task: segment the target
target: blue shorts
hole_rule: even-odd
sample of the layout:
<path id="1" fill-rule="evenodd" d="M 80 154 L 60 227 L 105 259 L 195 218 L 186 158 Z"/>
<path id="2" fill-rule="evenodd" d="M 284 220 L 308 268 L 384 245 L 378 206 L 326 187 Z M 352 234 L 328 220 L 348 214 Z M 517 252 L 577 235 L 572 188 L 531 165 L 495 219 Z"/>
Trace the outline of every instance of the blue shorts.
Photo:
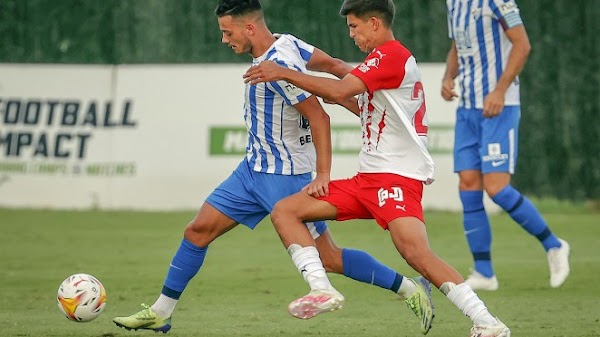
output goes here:
<path id="1" fill-rule="evenodd" d="M 454 156 L 454 171 L 459 172 L 465 170 L 478 170 L 483 173 L 498 172 L 505 172 L 514 174 L 517 159 L 518 147 L 518 130 L 521 110 L 519 106 L 505 106 L 500 115 L 492 118 L 484 118 L 482 109 L 472 109 L 458 108 L 455 129 Z"/>
<path id="2" fill-rule="evenodd" d="M 311 173 L 299 175 L 281 175 L 257 172 L 250 169 L 247 161 L 243 160 L 228 178 L 224 181 L 207 197 L 206 202 L 235 221 L 253 229 L 264 218 L 270 214 L 276 202 L 298 192 L 312 180 Z M 326 223 L 322 221 L 306 224 L 315 239 L 327 229 Z"/>

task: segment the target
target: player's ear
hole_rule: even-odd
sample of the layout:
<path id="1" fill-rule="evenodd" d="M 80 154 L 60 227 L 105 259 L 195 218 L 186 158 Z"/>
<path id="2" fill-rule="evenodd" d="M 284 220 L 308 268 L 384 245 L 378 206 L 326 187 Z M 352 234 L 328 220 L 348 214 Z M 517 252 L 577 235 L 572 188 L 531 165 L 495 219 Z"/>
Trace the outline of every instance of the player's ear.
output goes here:
<path id="1" fill-rule="evenodd" d="M 250 36 L 256 35 L 255 34 L 256 30 L 256 26 L 252 23 L 247 23 L 249 24 L 246 24 L 244 28 L 245 28 L 246 33 Z"/>
<path id="2" fill-rule="evenodd" d="M 369 23 L 374 31 L 379 29 L 381 24 L 381 22 L 379 18 L 372 16 L 374 17 L 370 17 L 369 22 Z"/>

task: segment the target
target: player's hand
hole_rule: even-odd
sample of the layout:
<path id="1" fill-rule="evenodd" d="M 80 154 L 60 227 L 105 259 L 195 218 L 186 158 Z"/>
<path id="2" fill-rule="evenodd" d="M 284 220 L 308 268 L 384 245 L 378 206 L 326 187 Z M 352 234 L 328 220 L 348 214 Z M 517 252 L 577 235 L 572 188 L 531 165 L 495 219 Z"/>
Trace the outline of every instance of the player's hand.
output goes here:
<path id="1" fill-rule="evenodd" d="M 486 96 L 484 100 L 483 107 L 483 117 L 489 118 L 497 116 L 501 113 L 504 106 L 505 97 L 505 93 L 499 90 L 494 90 Z"/>
<path id="2" fill-rule="evenodd" d="M 247 71 L 243 76 L 245 83 L 255 84 L 265 82 L 277 81 L 282 79 L 282 73 L 286 68 L 280 66 L 273 61 L 265 60 L 260 63 L 260 64 L 250 67 Z"/>
<path id="3" fill-rule="evenodd" d="M 449 78 L 445 78 L 442 82 L 442 85 L 441 94 L 444 100 L 449 101 L 453 101 L 454 97 L 458 97 L 457 93 L 454 90 L 455 84 L 454 79 Z"/>
<path id="4" fill-rule="evenodd" d="M 314 197 L 319 197 L 328 196 L 329 192 L 328 186 L 330 179 L 329 175 L 322 174 L 318 174 L 315 178 L 310 184 L 306 185 L 303 189 L 305 191 L 310 195 Z"/>

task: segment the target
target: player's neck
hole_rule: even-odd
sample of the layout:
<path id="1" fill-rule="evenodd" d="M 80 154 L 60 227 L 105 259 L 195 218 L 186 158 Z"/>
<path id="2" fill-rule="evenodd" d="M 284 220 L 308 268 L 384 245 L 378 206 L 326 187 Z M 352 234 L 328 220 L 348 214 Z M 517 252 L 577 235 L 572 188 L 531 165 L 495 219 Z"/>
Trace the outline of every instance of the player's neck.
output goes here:
<path id="1" fill-rule="evenodd" d="M 384 33 L 380 34 L 380 36 L 378 36 L 374 42 L 375 47 L 373 49 L 377 48 L 391 41 L 395 41 L 396 40 L 391 30 L 389 30 Z"/>
<path id="2" fill-rule="evenodd" d="M 266 26 L 262 28 L 258 29 L 252 47 L 250 54 L 255 58 L 259 57 L 265 53 L 272 45 L 276 40 L 276 39 Z"/>

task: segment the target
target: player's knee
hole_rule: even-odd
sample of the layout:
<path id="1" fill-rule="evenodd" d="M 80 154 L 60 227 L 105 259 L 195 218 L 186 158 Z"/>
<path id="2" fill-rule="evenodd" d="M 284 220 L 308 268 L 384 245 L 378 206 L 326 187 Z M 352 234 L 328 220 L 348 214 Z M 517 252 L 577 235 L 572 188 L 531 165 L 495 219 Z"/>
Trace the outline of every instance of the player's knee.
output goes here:
<path id="1" fill-rule="evenodd" d="M 508 185 L 510 184 L 510 180 L 511 178 L 510 174 L 502 172 L 497 172 L 493 173 L 489 173 L 484 175 L 483 182 L 484 189 L 489 196 L 493 197 L 497 194 Z"/>
<path id="2" fill-rule="evenodd" d="M 506 182 L 502 181 L 490 181 L 486 180 L 484 185 L 483 188 L 487 194 L 488 195 L 492 198 L 508 185 Z"/>
<path id="3" fill-rule="evenodd" d="M 294 217 L 294 214 L 289 204 L 290 203 L 283 202 L 281 201 L 276 203 L 270 215 L 272 221 L 275 226 L 278 226 L 287 219 L 290 219 L 290 217 Z"/>
<path id="4" fill-rule="evenodd" d="M 481 173 L 478 171 L 473 171 L 461 171 L 459 174 L 459 190 L 481 190 L 483 187 L 483 182 Z"/>
<path id="5" fill-rule="evenodd" d="M 282 215 L 279 208 L 278 209 L 277 204 L 273 209 L 270 215 L 270 217 L 271 221 L 276 228 L 282 223 L 283 216 Z"/>
<path id="6" fill-rule="evenodd" d="M 197 219 L 195 219 L 188 223 L 184 231 L 184 237 L 193 244 L 199 247 L 204 247 L 211 243 L 219 234 L 215 229 L 211 229 L 207 224 L 202 222 Z"/>
<path id="7" fill-rule="evenodd" d="M 468 179 L 461 179 L 459 183 L 459 189 L 462 190 L 481 190 L 482 188 L 482 183 L 480 180 L 474 179 L 470 179 L 466 178 Z"/>

